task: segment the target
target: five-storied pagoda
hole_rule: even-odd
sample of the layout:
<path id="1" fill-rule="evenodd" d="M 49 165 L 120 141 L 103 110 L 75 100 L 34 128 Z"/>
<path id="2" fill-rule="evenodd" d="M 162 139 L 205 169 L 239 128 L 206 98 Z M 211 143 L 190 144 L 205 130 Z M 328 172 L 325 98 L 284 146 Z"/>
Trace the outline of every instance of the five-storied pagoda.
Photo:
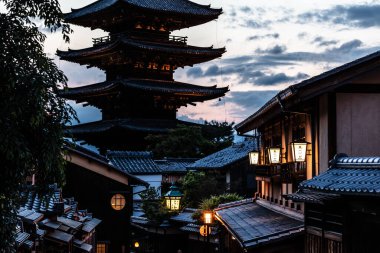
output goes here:
<path id="1" fill-rule="evenodd" d="M 225 48 L 202 47 L 188 46 L 186 37 L 172 36 L 172 31 L 190 27 L 205 23 L 218 18 L 222 10 L 184 0 L 100 0 L 82 8 L 73 10 L 65 16 L 66 22 L 94 29 L 99 28 L 109 32 L 109 36 L 93 39 L 93 46 L 85 49 L 64 51 L 57 51 L 58 56 L 62 59 L 91 67 L 97 67 L 105 71 L 107 79 L 103 82 L 66 90 L 62 92 L 61 96 L 79 103 L 85 102 L 102 110 L 102 120 L 70 127 L 70 131 L 75 138 L 97 147 L 102 151 L 109 150 L 144 150 L 146 145 L 143 137 L 152 133 L 164 133 L 180 124 L 190 124 L 176 119 L 176 112 L 179 107 L 224 96 L 229 88 L 206 87 L 173 81 L 173 72 L 180 67 L 190 66 L 220 57 L 225 52 Z"/>

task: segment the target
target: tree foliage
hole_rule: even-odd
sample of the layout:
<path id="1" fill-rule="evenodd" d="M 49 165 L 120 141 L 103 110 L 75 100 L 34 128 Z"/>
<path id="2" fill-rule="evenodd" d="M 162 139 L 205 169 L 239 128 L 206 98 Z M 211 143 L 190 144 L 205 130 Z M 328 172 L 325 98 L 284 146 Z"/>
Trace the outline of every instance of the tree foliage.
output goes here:
<path id="1" fill-rule="evenodd" d="M 162 221 L 169 218 L 172 214 L 164 205 L 163 201 L 157 191 L 154 187 L 149 187 L 147 190 L 139 194 L 142 200 L 142 208 L 144 212 L 147 219 L 152 222 L 156 224 L 161 224 Z"/>
<path id="2" fill-rule="evenodd" d="M 26 177 L 35 174 L 40 186 L 55 182 L 62 183 L 64 178 L 63 165 L 64 161 L 60 151 L 63 144 L 63 127 L 75 114 L 63 99 L 56 96 L 57 88 L 66 86 L 66 77 L 46 55 L 43 50 L 44 36 L 30 18 L 40 18 L 44 20 L 44 25 L 50 29 L 55 30 L 61 27 L 66 41 L 70 28 L 62 23 L 62 15 L 58 1 L 52 0 L 39 1 L 17 0 L 1 0 L 5 5 L 7 13 L 0 13 L 0 144 L 1 167 L 0 184 L 0 252 L 15 252 L 14 234 L 20 187 L 25 181 Z"/>
<path id="3" fill-rule="evenodd" d="M 170 130 L 168 134 L 156 135 L 148 135 L 146 138 L 149 144 L 148 149 L 152 151 L 157 158 L 168 157 L 180 157 L 184 158 L 191 157 L 198 157 L 200 158 L 218 151 L 231 145 L 233 141 L 233 131 L 232 129 L 233 123 L 224 122 L 220 123 L 215 121 L 207 122 L 207 120 L 203 126 L 190 126 L 180 125 L 176 128 Z"/>
<path id="4" fill-rule="evenodd" d="M 196 208 L 202 200 L 208 198 L 212 195 L 223 194 L 225 187 L 221 182 L 216 175 L 207 175 L 203 172 L 195 172 L 189 171 L 182 180 L 182 190 L 184 194 L 183 201 L 184 205 L 188 207 Z"/>
<path id="5" fill-rule="evenodd" d="M 192 216 L 193 219 L 200 220 L 202 215 L 203 211 L 210 210 L 212 210 L 216 208 L 221 204 L 237 201 L 241 200 L 244 198 L 235 193 L 223 193 L 225 194 L 218 195 L 214 195 L 208 198 L 202 200 L 198 207 L 198 209 Z"/>

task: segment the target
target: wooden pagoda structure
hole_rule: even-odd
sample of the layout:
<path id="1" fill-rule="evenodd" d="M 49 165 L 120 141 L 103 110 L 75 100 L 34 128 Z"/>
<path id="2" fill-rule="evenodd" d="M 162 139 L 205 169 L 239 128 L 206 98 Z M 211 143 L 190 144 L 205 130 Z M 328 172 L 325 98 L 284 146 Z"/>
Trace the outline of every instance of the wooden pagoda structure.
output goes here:
<path id="1" fill-rule="evenodd" d="M 109 32 L 109 36 L 93 39 L 93 47 L 77 50 L 57 51 L 58 56 L 62 59 L 91 67 L 97 67 L 106 72 L 106 81 L 75 88 L 70 88 L 61 92 L 62 97 L 95 106 L 102 111 L 102 120 L 85 124 L 72 126 L 68 129 L 74 137 L 96 146 L 101 150 L 141 150 L 145 148 L 144 138 L 147 134 L 156 133 L 164 133 L 180 124 L 191 124 L 176 119 L 176 112 L 179 107 L 190 105 L 223 96 L 228 91 L 228 87 L 206 87 L 173 81 L 173 72 L 180 67 L 190 66 L 221 57 L 226 48 L 200 47 L 187 45 L 187 37 L 173 36 L 172 31 L 205 23 L 218 18 L 222 10 L 184 0 L 100 0 L 82 8 L 73 10 L 65 16 L 66 21 L 73 24 L 94 29 L 98 28 Z"/>

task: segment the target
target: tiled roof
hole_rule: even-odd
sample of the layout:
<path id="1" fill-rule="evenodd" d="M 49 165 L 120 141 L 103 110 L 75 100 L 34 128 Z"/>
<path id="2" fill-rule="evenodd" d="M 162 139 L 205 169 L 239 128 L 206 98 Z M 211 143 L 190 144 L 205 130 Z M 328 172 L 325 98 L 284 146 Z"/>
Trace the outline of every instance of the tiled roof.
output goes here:
<path id="1" fill-rule="evenodd" d="M 80 229 L 88 223 L 92 223 L 96 221 L 95 225 L 90 228 L 92 229 L 85 232 L 91 233 L 100 222 L 100 220 L 93 218 L 91 214 L 84 210 L 77 210 L 77 202 L 72 198 L 63 199 L 61 189 L 54 184 L 48 187 L 43 191 L 37 193 L 35 186 L 26 186 L 21 195 L 21 206 L 17 212 L 17 215 L 20 220 L 20 224 L 16 228 L 17 232 L 16 237 L 17 247 L 22 247 L 33 248 L 35 240 L 43 240 L 46 238 L 64 243 L 70 243 L 74 237 L 78 237 L 78 241 L 82 240 L 83 232 L 77 234 Z M 23 231 L 24 224 L 28 224 L 28 227 L 33 226 L 35 227 L 27 231 L 32 234 L 28 234 Z"/>
<path id="2" fill-rule="evenodd" d="M 82 99 L 87 96 L 92 96 L 101 94 L 102 96 L 119 91 L 121 89 L 132 89 L 144 91 L 144 92 L 172 94 L 174 96 L 182 96 L 195 97 L 190 101 L 197 100 L 203 101 L 207 97 L 213 97 L 211 98 L 222 96 L 228 91 L 228 87 L 218 88 L 214 86 L 210 87 L 206 87 L 190 84 L 172 81 L 144 79 L 122 79 L 124 80 L 108 81 L 100 83 L 64 90 L 60 92 L 60 96 L 70 99 Z"/>
<path id="3" fill-rule="evenodd" d="M 193 125 L 195 124 L 177 120 L 150 119 L 135 119 L 123 118 L 125 119 L 104 120 L 87 123 L 72 126 L 68 127 L 66 131 L 72 134 L 90 134 L 104 132 L 108 131 L 112 129 L 122 129 L 126 131 L 148 133 L 167 133 L 170 129 L 174 129 L 178 125 Z"/>
<path id="4" fill-rule="evenodd" d="M 126 36 L 120 36 L 115 41 L 108 43 L 103 44 L 95 47 L 91 47 L 83 49 L 65 51 L 57 50 L 57 55 L 61 57 L 61 59 L 66 60 L 74 60 L 79 57 L 79 58 L 90 57 L 98 57 L 102 54 L 117 51 L 121 48 L 127 47 L 133 49 L 142 50 L 152 52 L 158 52 L 173 55 L 184 55 L 198 57 L 206 56 L 214 58 L 220 57 L 225 52 L 225 48 L 200 47 L 183 45 L 174 45 L 144 41 L 129 38 Z M 203 58 L 198 62 L 204 62 Z"/>
<path id="5" fill-rule="evenodd" d="M 296 84 L 292 85 L 285 89 L 281 91 L 258 110 L 253 114 L 236 125 L 235 128 L 239 133 L 243 133 L 252 130 L 249 125 L 256 121 L 260 116 L 266 113 L 272 109 L 276 106 L 279 106 L 279 99 L 284 103 L 285 100 L 295 95 L 301 91 L 311 87 L 317 86 L 323 89 L 323 86 L 319 84 L 322 81 L 327 81 L 338 74 L 343 73 L 349 73 L 353 75 L 358 74 L 357 71 L 351 71 L 359 66 L 365 66 L 372 62 L 376 62 L 380 57 L 380 51 L 378 51 L 373 53 L 328 71 Z M 344 84 L 344 82 L 337 82 L 337 80 L 330 81 L 334 84 Z M 314 94 L 319 94 L 318 92 L 314 91 Z M 262 124 L 259 121 L 256 125 Z M 305 101 L 300 99 L 299 101 Z"/>
<path id="6" fill-rule="evenodd" d="M 199 234 L 200 229 L 201 225 L 199 225 L 192 223 L 190 223 L 180 228 L 181 231 L 186 232 L 194 233 Z M 215 229 L 211 228 L 211 233 L 209 234 L 213 236 L 218 234 L 218 233 L 217 229 Z"/>
<path id="7" fill-rule="evenodd" d="M 253 150 L 257 150 L 257 144 L 255 139 L 248 139 L 240 143 L 236 143 L 229 147 L 205 157 L 197 161 L 193 164 L 188 167 L 190 169 L 215 169 L 222 168 L 229 165 L 242 159 L 248 159 L 248 152 Z"/>
<path id="8" fill-rule="evenodd" d="M 291 237 L 298 234 L 303 233 L 303 222 L 278 213 L 262 206 L 258 203 L 254 201 L 241 201 L 233 205 L 221 207 L 215 210 L 217 219 L 220 220 L 223 225 L 239 242 L 243 248 L 249 248 Z"/>
<path id="9" fill-rule="evenodd" d="M 170 220 L 178 222 L 187 223 L 192 223 L 196 221 L 194 220 L 193 220 L 192 216 L 196 210 L 197 209 L 185 208 L 184 210 L 177 215 L 171 217 Z"/>
<path id="10" fill-rule="evenodd" d="M 108 8 L 109 8 L 119 2 L 122 2 L 135 7 L 156 11 L 164 13 L 169 13 L 185 15 L 208 16 L 217 16 L 221 14 L 221 9 L 213 9 L 208 6 L 204 5 L 200 5 L 187 0 L 100 0 L 91 4 L 79 9 L 72 9 L 72 12 L 65 15 L 66 20 L 68 20 L 80 17 L 99 12 Z"/>
<path id="11" fill-rule="evenodd" d="M 161 170 L 158 165 L 154 162 L 152 153 L 145 151 L 110 151 L 107 153 L 107 157 L 113 165 L 124 171 L 135 175 L 142 174 L 161 174 Z"/>
<path id="12" fill-rule="evenodd" d="M 299 186 L 299 190 L 307 189 L 319 192 L 352 195 L 373 195 L 380 196 L 380 157 L 348 157 L 343 154 L 339 154 L 332 160 L 330 168 L 325 172 L 309 180 L 302 182 Z"/>
<path id="13" fill-rule="evenodd" d="M 187 169 L 186 168 L 194 163 L 197 159 L 198 158 L 165 158 L 167 159 L 159 160 L 155 160 L 155 163 L 159 166 L 163 173 L 186 173 Z"/>
<path id="14" fill-rule="evenodd" d="M 332 201 L 340 197 L 339 196 L 338 194 L 333 194 L 317 192 L 309 190 L 300 190 L 295 193 L 287 195 L 286 198 L 292 200 L 296 202 L 305 202 L 317 204 L 323 204 L 328 201 Z"/>
<path id="15" fill-rule="evenodd" d="M 65 146 L 66 149 L 86 157 L 89 159 L 97 161 L 112 170 L 116 170 L 119 173 L 123 174 L 128 178 L 128 182 L 132 184 L 139 185 L 148 185 L 148 183 L 132 175 L 125 171 L 121 170 L 117 167 L 110 164 L 109 165 L 109 160 L 104 156 L 94 152 L 84 147 L 77 145 L 73 143 L 71 143 Z"/>

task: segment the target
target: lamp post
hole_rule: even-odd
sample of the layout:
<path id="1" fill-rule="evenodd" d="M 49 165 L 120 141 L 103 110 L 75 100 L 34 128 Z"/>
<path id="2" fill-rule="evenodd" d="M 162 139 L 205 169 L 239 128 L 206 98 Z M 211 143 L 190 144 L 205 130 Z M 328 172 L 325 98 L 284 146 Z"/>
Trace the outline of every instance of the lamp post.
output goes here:
<path id="1" fill-rule="evenodd" d="M 166 203 L 166 207 L 172 211 L 178 211 L 180 208 L 180 202 L 183 196 L 178 187 L 173 183 L 172 184 L 169 191 L 164 195 Z"/>
<path id="2" fill-rule="evenodd" d="M 210 245 L 210 241 L 209 236 L 211 232 L 211 228 L 210 226 L 213 222 L 213 211 L 204 211 L 203 214 L 203 222 L 205 227 L 207 242 L 207 252 L 209 251 Z"/>

